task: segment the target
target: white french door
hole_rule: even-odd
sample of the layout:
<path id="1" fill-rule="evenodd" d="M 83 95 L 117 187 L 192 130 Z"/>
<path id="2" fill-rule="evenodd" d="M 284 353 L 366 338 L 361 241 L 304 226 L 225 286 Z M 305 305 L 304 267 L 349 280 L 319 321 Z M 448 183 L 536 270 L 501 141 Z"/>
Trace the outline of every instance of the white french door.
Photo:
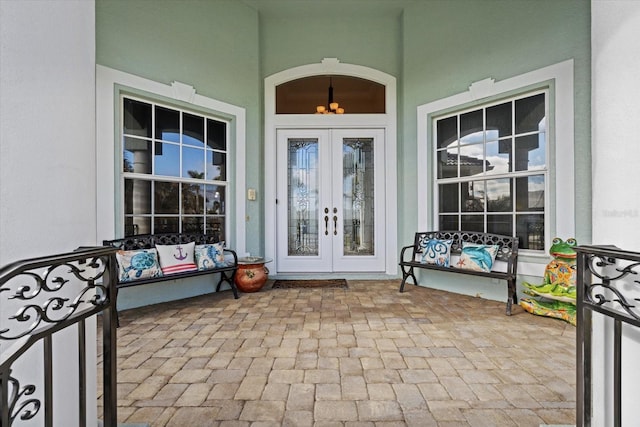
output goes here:
<path id="1" fill-rule="evenodd" d="M 384 129 L 282 129 L 277 131 L 277 203 L 276 208 L 277 272 L 385 272 L 385 210 Z"/>

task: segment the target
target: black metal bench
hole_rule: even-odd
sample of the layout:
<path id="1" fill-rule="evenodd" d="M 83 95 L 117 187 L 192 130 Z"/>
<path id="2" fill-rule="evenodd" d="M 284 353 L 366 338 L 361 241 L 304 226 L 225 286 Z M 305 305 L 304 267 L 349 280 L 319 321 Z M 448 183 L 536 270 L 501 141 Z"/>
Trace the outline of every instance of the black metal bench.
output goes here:
<path id="1" fill-rule="evenodd" d="M 218 243 L 216 237 L 204 234 L 186 233 L 182 234 L 176 233 L 167 233 L 163 234 L 152 234 L 136 235 L 119 239 L 109 240 L 103 240 L 103 246 L 111 246 L 121 250 L 127 251 L 141 249 L 150 249 L 154 248 L 156 244 L 161 245 L 175 245 L 193 242 L 197 245 Z M 229 284 L 235 299 L 239 298 L 238 291 L 234 281 L 236 272 L 238 267 L 238 260 L 236 252 L 230 249 L 224 248 L 224 253 L 230 255 L 233 259 L 228 261 L 226 266 L 220 267 L 215 267 L 203 270 L 197 270 L 181 272 L 164 275 L 157 277 L 149 277 L 124 281 L 118 280 L 117 289 L 122 288 L 183 278 L 204 275 L 220 273 L 220 278 L 216 286 L 216 292 L 220 290 L 221 285 L 225 282 Z"/>
<path id="2" fill-rule="evenodd" d="M 511 315 L 512 304 L 517 303 L 516 287 L 518 242 L 518 238 L 509 236 L 476 232 L 458 231 L 429 231 L 416 233 L 413 245 L 402 247 L 399 264 L 402 271 L 402 280 L 399 291 L 404 292 L 404 286 L 408 278 L 412 279 L 415 285 L 418 285 L 414 269 L 418 268 L 478 276 L 504 280 L 508 283 L 508 295 L 506 309 L 506 314 Z M 432 239 L 443 240 L 451 240 L 451 256 L 460 256 L 464 242 L 488 245 L 498 245 L 498 250 L 491 271 L 479 271 L 461 268 L 451 265 L 447 267 L 429 263 L 421 262 L 422 254 L 427 242 Z M 499 271 L 496 267 L 502 267 Z"/>

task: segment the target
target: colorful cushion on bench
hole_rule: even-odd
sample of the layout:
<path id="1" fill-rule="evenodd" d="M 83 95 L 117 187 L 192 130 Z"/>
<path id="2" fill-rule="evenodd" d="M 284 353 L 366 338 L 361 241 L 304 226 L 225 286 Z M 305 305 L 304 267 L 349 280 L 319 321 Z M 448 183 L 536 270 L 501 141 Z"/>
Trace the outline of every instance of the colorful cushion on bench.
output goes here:
<path id="1" fill-rule="evenodd" d="M 189 243 L 174 245 L 156 245 L 159 257 L 160 266 L 164 275 L 190 271 L 194 271 L 198 269 L 194 261 L 194 254 L 195 242 L 191 242 Z"/>
<path id="2" fill-rule="evenodd" d="M 499 247 L 498 245 L 488 245 L 463 242 L 463 246 L 460 258 L 457 264 L 458 268 L 473 270 L 478 271 L 490 272 L 496 257 Z"/>
<path id="3" fill-rule="evenodd" d="M 116 252 L 116 256 L 118 267 L 119 281 L 124 282 L 146 278 L 159 277 L 163 275 L 158 260 L 158 255 L 156 249 L 141 249 L 139 250 L 130 250 L 128 251 L 120 250 Z"/>
<path id="4" fill-rule="evenodd" d="M 434 264 L 445 267 L 449 267 L 450 261 L 450 255 L 452 240 L 429 239 L 421 243 L 422 249 L 422 254 L 420 262 L 430 264 Z"/>
<path id="5" fill-rule="evenodd" d="M 220 243 L 197 245 L 195 247 L 195 257 L 198 270 L 205 270 L 220 267 L 226 267 L 227 265 L 224 256 L 224 242 L 218 242 Z"/>

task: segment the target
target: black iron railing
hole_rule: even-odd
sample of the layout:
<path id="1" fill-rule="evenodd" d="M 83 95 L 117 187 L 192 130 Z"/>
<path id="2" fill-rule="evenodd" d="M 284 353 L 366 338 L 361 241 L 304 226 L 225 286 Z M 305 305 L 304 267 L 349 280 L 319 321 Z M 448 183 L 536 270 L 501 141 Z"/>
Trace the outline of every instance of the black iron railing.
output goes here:
<path id="1" fill-rule="evenodd" d="M 609 352 L 607 359 L 613 360 L 611 372 L 605 373 L 605 379 L 610 382 L 613 389 L 612 421 L 607 421 L 607 425 L 622 427 L 622 385 L 624 376 L 622 370 L 622 347 L 623 325 L 630 327 L 640 327 L 640 253 L 625 251 L 612 246 L 581 246 L 574 248 L 578 254 L 577 265 L 577 343 L 576 353 L 577 357 L 577 426 L 591 426 L 593 414 L 593 341 L 592 337 L 593 329 L 592 316 L 594 312 L 601 314 L 608 322 L 612 322 L 613 336 L 611 349 L 608 345 L 600 346 L 595 350 Z M 635 421 L 629 420 L 623 425 L 632 425 Z M 598 386 L 607 387 L 606 383 Z M 598 413 L 604 413 L 600 408 Z M 634 401 L 633 397 L 627 401 Z"/>
<path id="2" fill-rule="evenodd" d="M 78 411 L 77 426 L 95 425 L 98 420 L 87 421 L 87 408 L 91 405 L 97 406 L 97 402 L 87 402 L 87 386 L 95 382 L 87 381 L 87 346 L 96 347 L 96 342 L 88 342 L 87 323 L 87 319 L 97 315 L 101 324 L 103 364 L 102 397 L 104 426 L 115 427 L 117 422 L 116 399 L 116 293 L 115 248 L 85 248 L 69 253 L 15 262 L 0 269 L 0 427 L 17 426 L 29 420 L 43 420 L 39 425 L 53 427 L 56 411 L 62 401 L 69 401 L 69 396 L 54 394 L 54 380 L 62 378 L 77 378 Z M 56 357 L 78 359 L 77 372 L 53 372 L 54 348 Z M 72 348 L 65 340 L 65 347 L 56 346 L 58 340 L 55 334 L 67 328 L 75 329 L 77 348 Z M 25 358 L 43 366 L 26 366 L 29 379 L 25 381 Z M 33 376 L 41 377 L 32 383 Z"/>

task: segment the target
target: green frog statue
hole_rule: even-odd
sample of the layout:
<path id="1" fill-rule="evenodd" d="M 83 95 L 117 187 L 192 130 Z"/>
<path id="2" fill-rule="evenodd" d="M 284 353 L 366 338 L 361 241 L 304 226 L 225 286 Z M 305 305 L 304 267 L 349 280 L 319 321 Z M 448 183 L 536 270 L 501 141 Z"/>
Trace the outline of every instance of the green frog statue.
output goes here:
<path id="1" fill-rule="evenodd" d="M 520 301 L 520 305 L 529 313 L 561 319 L 576 326 L 576 253 L 573 248 L 578 244 L 574 238 L 570 238 L 565 241 L 557 237 L 553 239 L 549 252 L 553 259 L 546 267 L 542 284 L 537 286 L 523 281 L 524 293 L 535 298 L 525 298 Z"/>

